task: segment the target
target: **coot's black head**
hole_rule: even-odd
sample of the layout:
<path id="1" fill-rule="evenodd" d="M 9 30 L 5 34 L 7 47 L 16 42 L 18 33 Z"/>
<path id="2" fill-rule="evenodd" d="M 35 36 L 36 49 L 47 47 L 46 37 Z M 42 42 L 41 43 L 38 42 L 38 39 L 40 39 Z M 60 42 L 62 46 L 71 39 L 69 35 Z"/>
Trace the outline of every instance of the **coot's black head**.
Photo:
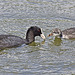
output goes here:
<path id="1" fill-rule="evenodd" d="M 30 26 L 30 30 L 32 30 L 34 34 L 34 36 L 39 36 L 43 33 L 42 32 L 40 28 L 36 26 L 32 26 L 31 28 Z"/>
<path id="2" fill-rule="evenodd" d="M 43 38 L 44 40 L 45 38 L 44 34 L 43 34 L 41 29 L 39 27 L 35 26 L 31 26 L 28 30 L 26 34 L 26 39 L 30 42 L 34 41 L 35 40 L 35 36 L 39 36 Z"/>

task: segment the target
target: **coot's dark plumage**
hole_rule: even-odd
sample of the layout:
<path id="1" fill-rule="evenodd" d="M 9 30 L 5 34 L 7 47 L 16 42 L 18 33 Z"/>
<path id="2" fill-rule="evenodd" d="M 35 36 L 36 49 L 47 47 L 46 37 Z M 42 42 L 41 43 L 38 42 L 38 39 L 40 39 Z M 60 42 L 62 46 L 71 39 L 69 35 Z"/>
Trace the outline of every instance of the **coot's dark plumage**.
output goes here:
<path id="1" fill-rule="evenodd" d="M 72 28 L 66 29 L 62 31 L 60 29 L 56 28 L 51 31 L 53 32 L 48 35 L 50 36 L 54 35 L 52 36 L 59 36 L 60 38 L 71 39 L 75 39 L 75 28 Z"/>
<path id="2" fill-rule="evenodd" d="M 23 44 L 29 44 L 34 41 L 35 41 L 35 36 L 41 36 L 44 40 L 45 38 L 45 37 L 42 33 L 41 29 L 40 28 L 36 26 L 33 26 L 29 28 L 26 34 L 26 39 L 24 39 L 20 37 L 13 35 L 0 35 L 0 49 L 8 48 L 22 45 Z"/>

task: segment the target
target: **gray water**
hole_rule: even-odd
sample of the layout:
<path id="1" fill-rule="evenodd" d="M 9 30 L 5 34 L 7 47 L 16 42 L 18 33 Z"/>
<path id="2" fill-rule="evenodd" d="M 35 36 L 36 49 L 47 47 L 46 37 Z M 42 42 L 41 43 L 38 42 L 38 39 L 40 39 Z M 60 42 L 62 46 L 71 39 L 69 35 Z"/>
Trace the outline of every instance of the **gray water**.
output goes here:
<path id="1" fill-rule="evenodd" d="M 19 36 L 23 38 L 25 38 L 26 33 L 27 29 L 31 26 L 37 26 L 43 29 L 43 32 L 46 37 L 46 39 L 45 41 L 39 37 L 36 37 L 36 41 L 32 43 L 29 45 L 23 45 L 19 47 L 15 48 L 11 48 L 3 50 L 0 51 L 0 75 L 75 75 L 75 41 L 74 39 L 72 40 L 61 39 L 52 37 L 47 37 L 49 33 L 50 33 L 53 28 L 59 28 L 62 30 L 72 27 L 75 27 L 75 0 L 0 0 L 0 34 L 10 34 Z"/>

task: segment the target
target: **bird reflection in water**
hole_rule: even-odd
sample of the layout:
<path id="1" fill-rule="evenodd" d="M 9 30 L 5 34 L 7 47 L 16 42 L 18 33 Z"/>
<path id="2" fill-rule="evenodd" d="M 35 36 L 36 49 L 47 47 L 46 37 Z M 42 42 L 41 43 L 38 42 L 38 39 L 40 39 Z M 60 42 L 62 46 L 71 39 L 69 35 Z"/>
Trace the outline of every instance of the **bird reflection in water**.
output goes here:
<path id="1" fill-rule="evenodd" d="M 54 41 L 53 42 L 54 45 L 59 46 L 60 46 L 62 41 L 61 38 L 55 37 Z"/>
<path id="2" fill-rule="evenodd" d="M 33 42 L 28 45 L 31 46 L 38 46 L 45 43 L 45 40 L 40 43 L 38 42 Z"/>

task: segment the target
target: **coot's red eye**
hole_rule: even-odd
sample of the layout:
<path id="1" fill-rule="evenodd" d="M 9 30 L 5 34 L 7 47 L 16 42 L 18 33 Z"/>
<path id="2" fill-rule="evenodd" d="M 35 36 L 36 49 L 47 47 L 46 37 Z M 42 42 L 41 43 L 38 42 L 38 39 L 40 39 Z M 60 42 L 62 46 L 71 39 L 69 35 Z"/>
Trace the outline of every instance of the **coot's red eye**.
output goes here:
<path id="1" fill-rule="evenodd" d="M 38 28 L 38 32 L 41 32 L 40 28 L 39 30 Z"/>

